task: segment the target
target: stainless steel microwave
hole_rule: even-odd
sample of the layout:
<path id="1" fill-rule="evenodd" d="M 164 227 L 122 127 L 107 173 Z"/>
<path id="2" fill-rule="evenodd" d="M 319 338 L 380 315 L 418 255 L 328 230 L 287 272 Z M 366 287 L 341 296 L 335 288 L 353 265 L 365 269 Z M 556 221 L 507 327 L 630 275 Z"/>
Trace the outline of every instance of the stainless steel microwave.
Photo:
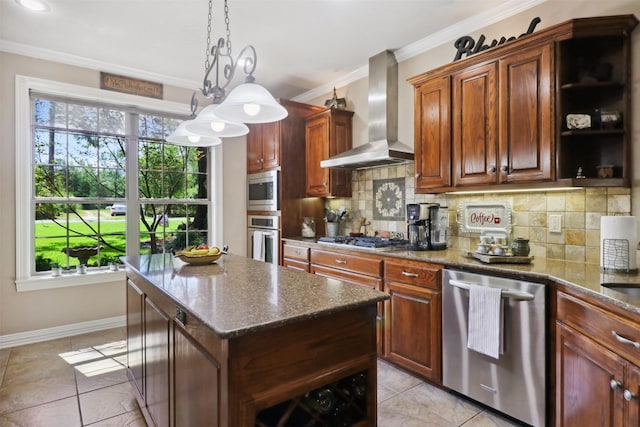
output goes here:
<path id="1" fill-rule="evenodd" d="M 279 170 L 271 170 L 266 172 L 251 174 L 247 176 L 247 210 L 274 211 L 279 211 Z"/>

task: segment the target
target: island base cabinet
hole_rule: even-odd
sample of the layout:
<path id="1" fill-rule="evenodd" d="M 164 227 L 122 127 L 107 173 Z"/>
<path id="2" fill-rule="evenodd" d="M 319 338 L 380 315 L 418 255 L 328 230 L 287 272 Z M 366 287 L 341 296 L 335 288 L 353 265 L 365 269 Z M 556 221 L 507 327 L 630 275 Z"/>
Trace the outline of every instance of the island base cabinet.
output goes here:
<path id="1" fill-rule="evenodd" d="M 317 423 L 311 425 L 331 427 L 333 423 L 325 415 L 332 415 L 340 407 L 351 417 L 353 426 L 376 426 L 377 365 L 375 325 L 376 307 L 372 306 L 303 321 L 296 324 L 286 325 L 269 333 L 244 336 L 230 342 L 229 376 L 234 380 L 229 382 L 230 419 L 238 420 L 229 425 L 248 426 L 269 426 L 290 425 L 284 421 L 295 413 Z M 365 378 L 362 402 L 347 398 L 339 384 L 359 376 L 360 373 Z M 323 390 L 334 397 L 320 400 L 331 406 L 330 414 L 323 414 L 312 407 L 313 393 Z M 277 419 L 264 419 L 265 414 L 275 414 Z M 311 358 L 300 358 L 305 354 L 314 354 Z M 278 410 L 286 408 L 279 417 Z"/>
<path id="2" fill-rule="evenodd" d="M 170 386 L 169 343 L 170 319 L 155 305 L 146 297 L 145 302 L 145 368 L 146 408 L 156 427 L 170 427 Z"/>
<path id="3" fill-rule="evenodd" d="M 211 427 L 218 426 L 219 415 L 218 410 L 219 391 L 221 387 L 219 368 L 217 363 L 198 343 L 194 341 L 184 329 L 176 323 L 174 329 L 175 415 L 175 426 L 188 426 Z"/>
<path id="4" fill-rule="evenodd" d="M 134 285 L 132 281 L 128 281 L 126 295 L 127 312 L 126 317 L 127 363 L 128 368 L 127 372 L 130 381 L 133 386 L 136 393 L 144 400 L 144 377 L 143 368 L 144 346 L 144 331 L 143 324 L 144 296 L 141 290 Z"/>
<path id="5" fill-rule="evenodd" d="M 174 427 L 208 426 L 215 427 L 271 427 L 302 424 L 286 424 L 282 417 L 306 417 L 318 426 L 348 425 L 358 427 L 376 426 L 377 412 L 376 303 L 324 314 L 236 336 L 221 337 L 164 292 L 133 272 L 128 272 L 127 307 L 128 376 L 147 425 Z M 335 397 L 331 414 L 322 413 L 313 405 L 312 393 L 328 389 Z M 273 415 L 283 408 L 284 412 L 273 422 Z M 337 425 L 335 419 L 348 420 Z"/>

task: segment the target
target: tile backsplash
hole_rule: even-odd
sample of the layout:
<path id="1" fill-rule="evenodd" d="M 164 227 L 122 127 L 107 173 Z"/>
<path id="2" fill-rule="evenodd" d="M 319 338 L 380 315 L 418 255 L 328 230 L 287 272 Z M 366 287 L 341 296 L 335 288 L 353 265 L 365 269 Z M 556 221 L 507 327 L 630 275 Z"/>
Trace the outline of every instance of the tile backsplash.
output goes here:
<path id="1" fill-rule="evenodd" d="M 465 250 L 474 250 L 479 241 L 477 233 L 464 233 L 459 229 L 457 219 L 458 209 L 464 202 L 509 202 L 513 208 L 512 217 L 513 224 L 511 238 L 522 237 L 530 239 L 531 255 L 538 257 L 599 263 L 600 227 L 600 217 L 604 215 L 631 215 L 631 190 L 627 188 L 600 187 L 596 188 L 580 188 L 565 190 L 530 190 L 522 192 L 491 192 L 472 194 L 462 194 L 452 193 L 432 195 L 414 193 L 414 164 L 399 165 L 353 171 L 352 199 L 327 199 L 327 208 L 334 209 L 345 208 L 351 213 L 341 225 L 340 234 L 359 230 L 358 217 L 366 217 L 371 224 L 367 227 L 367 233 L 386 231 L 406 233 L 406 220 L 397 220 L 397 205 L 401 202 L 401 217 L 405 216 L 405 203 L 435 202 L 448 207 L 449 219 L 449 247 Z M 549 232 L 549 215 L 560 215 L 561 233 Z M 385 214 L 396 219 L 385 220 Z M 399 181 L 400 177 L 404 179 L 404 186 Z"/>

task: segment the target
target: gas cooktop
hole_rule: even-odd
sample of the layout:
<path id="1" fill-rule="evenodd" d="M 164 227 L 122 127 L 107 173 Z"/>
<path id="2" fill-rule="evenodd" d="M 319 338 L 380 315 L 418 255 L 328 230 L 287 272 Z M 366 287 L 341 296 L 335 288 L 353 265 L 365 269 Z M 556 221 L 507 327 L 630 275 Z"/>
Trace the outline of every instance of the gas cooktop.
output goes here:
<path id="1" fill-rule="evenodd" d="M 321 237 L 318 239 L 318 243 L 336 247 L 353 247 L 361 249 L 376 250 L 382 251 L 383 250 L 406 249 L 409 241 L 404 239 L 390 238 L 372 237 L 360 236 L 362 237 L 342 236 L 327 237 Z"/>

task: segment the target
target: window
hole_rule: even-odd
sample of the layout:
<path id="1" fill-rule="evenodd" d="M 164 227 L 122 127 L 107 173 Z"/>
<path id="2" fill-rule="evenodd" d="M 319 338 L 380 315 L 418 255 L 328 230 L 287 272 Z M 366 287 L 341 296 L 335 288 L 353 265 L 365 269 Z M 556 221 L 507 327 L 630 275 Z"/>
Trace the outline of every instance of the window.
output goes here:
<path id="1" fill-rule="evenodd" d="M 38 80 L 19 76 L 16 81 L 16 161 L 29 171 L 20 170 L 17 179 L 17 253 L 16 271 L 18 288 L 35 289 L 78 282 L 89 283 L 109 281 L 103 274 L 111 270 L 105 266 L 118 262 L 120 256 L 167 252 L 194 244 L 215 242 L 214 224 L 219 221 L 218 189 L 209 187 L 220 173 L 220 147 L 206 148 L 174 146 L 164 143 L 164 138 L 172 132 L 184 117 L 185 106 L 156 100 Z M 87 265 L 87 275 L 76 274 L 76 265 Z M 63 274 L 50 274 L 60 266 Z"/>

